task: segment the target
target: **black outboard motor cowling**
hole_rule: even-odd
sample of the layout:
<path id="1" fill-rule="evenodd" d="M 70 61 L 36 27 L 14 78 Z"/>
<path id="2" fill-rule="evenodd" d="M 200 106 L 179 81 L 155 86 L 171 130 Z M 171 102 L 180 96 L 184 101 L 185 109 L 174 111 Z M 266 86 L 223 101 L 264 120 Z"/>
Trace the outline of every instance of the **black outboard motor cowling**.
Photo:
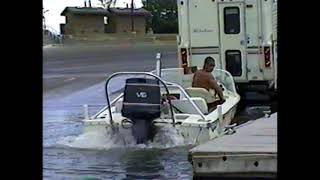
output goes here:
<path id="1" fill-rule="evenodd" d="M 155 133 L 155 129 L 152 124 L 153 120 L 160 117 L 161 96 L 160 91 L 159 81 L 154 79 L 138 78 L 131 78 L 126 80 L 126 82 L 124 94 L 124 98 L 122 110 L 122 116 L 129 118 L 133 123 L 132 131 L 133 135 L 137 141 L 138 144 L 143 143 L 149 140 L 152 140 Z"/>

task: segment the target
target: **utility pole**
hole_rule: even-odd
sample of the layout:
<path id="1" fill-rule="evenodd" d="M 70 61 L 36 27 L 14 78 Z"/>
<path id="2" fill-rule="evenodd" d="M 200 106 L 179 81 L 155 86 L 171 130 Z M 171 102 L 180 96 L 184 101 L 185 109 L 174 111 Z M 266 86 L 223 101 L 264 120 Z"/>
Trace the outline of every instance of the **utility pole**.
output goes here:
<path id="1" fill-rule="evenodd" d="M 44 11 L 43 12 L 43 26 L 45 30 L 46 28 L 45 15 L 45 13 L 49 11 L 50 10 L 46 10 Z"/>
<path id="2" fill-rule="evenodd" d="M 134 8 L 133 4 L 134 6 L 133 2 L 134 4 L 133 0 L 131 0 L 131 31 L 134 32 L 134 19 L 133 18 Z"/>
<path id="3" fill-rule="evenodd" d="M 91 9 L 91 0 L 89 0 L 89 6 Z"/>

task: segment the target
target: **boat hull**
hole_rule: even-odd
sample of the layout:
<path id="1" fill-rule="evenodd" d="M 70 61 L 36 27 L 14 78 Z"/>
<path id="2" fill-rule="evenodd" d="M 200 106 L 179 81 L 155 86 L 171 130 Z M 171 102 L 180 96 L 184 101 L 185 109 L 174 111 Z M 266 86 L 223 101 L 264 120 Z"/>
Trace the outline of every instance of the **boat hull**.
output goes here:
<path id="1" fill-rule="evenodd" d="M 174 129 L 174 130 L 178 136 L 183 138 L 185 144 L 199 144 L 203 143 L 220 136 L 222 132 L 224 127 L 230 124 L 235 115 L 236 111 L 236 105 L 230 109 L 227 113 L 223 114 L 223 119 L 221 122 L 218 120 L 192 124 L 188 123 L 189 124 L 181 123 L 176 123 L 174 128 L 172 122 L 168 121 L 166 123 L 155 120 L 154 123 L 156 133 L 154 138 L 157 138 L 157 134 L 170 129 Z M 114 134 L 122 136 L 132 136 L 132 124 L 125 124 L 121 125 L 121 121 L 114 120 L 114 129 L 111 125 L 106 119 L 91 119 L 89 120 L 83 120 L 84 124 L 83 133 L 87 133 L 91 132 L 100 133 L 108 135 L 112 135 Z"/>

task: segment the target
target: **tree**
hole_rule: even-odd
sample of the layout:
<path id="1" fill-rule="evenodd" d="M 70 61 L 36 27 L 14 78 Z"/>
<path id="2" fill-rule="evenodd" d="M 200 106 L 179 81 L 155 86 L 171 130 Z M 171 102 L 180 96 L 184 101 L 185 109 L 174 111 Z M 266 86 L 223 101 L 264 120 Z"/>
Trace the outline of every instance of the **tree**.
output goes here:
<path id="1" fill-rule="evenodd" d="M 118 1 L 116 0 L 99 0 L 101 6 L 106 9 L 109 8 L 110 8 L 111 5 L 115 6 L 116 2 Z M 131 0 L 131 30 L 133 33 L 134 29 L 134 19 L 132 13 L 133 15 L 134 7 L 134 2 L 135 1 Z"/>
<path id="2" fill-rule="evenodd" d="M 177 8 L 177 4 L 176 0 L 146 0 L 148 1 L 143 1 L 144 7 L 146 10 L 150 11 L 152 15 L 147 21 L 147 26 L 148 30 L 151 27 L 155 33 L 178 33 L 178 19 Z"/>
<path id="3" fill-rule="evenodd" d="M 115 6 L 115 5 L 117 1 L 118 0 L 98 0 L 101 6 L 106 9 L 106 8 L 110 8 L 111 5 Z"/>

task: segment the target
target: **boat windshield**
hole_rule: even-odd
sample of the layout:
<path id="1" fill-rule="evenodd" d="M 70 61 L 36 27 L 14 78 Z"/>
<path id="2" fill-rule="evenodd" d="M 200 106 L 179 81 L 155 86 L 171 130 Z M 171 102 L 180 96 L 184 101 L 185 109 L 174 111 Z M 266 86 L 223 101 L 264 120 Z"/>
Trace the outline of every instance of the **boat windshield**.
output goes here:
<path id="1" fill-rule="evenodd" d="M 224 85 L 226 89 L 232 92 L 232 93 L 236 93 L 235 83 L 233 78 L 231 74 L 227 71 L 220 69 L 214 69 L 214 71 L 212 73 L 218 82 Z"/>
<path id="2" fill-rule="evenodd" d="M 162 69 L 161 72 L 161 78 L 166 81 L 175 83 L 180 85 L 185 88 L 191 87 L 192 84 L 193 74 L 184 74 L 183 72 L 183 68 L 169 68 L 165 69 Z M 235 83 L 233 78 L 231 74 L 227 71 L 220 69 L 214 69 L 214 71 L 212 73 L 218 82 L 224 85 L 226 89 L 232 92 L 232 93 L 236 93 Z M 152 71 L 153 74 L 156 74 L 156 70 Z"/>
<path id="3" fill-rule="evenodd" d="M 157 82 L 154 74 L 150 73 L 140 72 L 122 72 L 120 73 L 116 73 L 110 76 L 113 76 L 107 79 L 107 98 L 109 98 L 109 102 L 111 106 L 120 107 L 122 103 L 118 100 L 122 99 L 123 95 L 125 91 L 126 81 L 130 80 L 130 86 L 134 86 L 136 93 L 133 92 L 132 96 L 138 96 L 151 95 L 154 97 L 158 97 L 163 98 L 167 97 L 168 92 L 172 98 L 174 95 L 178 99 L 186 98 L 189 102 L 192 107 L 194 114 L 199 114 L 204 120 L 205 117 L 197 105 L 190 98 L 184 89 L 180 84 L 170 82 L 163 79 L 158 79 L 160 89 L 160 96 L 155 95 L 157 94 L 152 94 L 155 89 L 151 87 L 151 86 Z M 146 81 L 150 84 L 146 86 L 140 83 Z M 109 109 L 107 104 L 107 106 L 101 110 L 98 114 L 104 110 Z M 134 80 L 137 78 L 142 78 L 141 82 L 138 80 Z M 166 86 L 163 85 L 162 82 L 166 84 Z M 129 93 L 127 88 L 126 93 Z M 142 80 L 146 78 L 148 80 Z M 171 108 L 173 107 L 169 106 Z"/>
<path id="4" fill-rule="evenodd" d="M 166 82 L 170 94 L 177 95 L 177 99 L 186 98 L 192 106 L 195 114 L 200 114 L 204 118 L 203 114 L 200 110 L 198 105 L 193 102 L 188 96 L 184 88 L 191 87 L 192 74 L 185 75 L 179 76 L 180 72 L 180 68 L 173 68 L 162 71 L 161 80 Z M 108 85 L 107 95 L 109 99 L 111 106 L 116 105 L 116 102 L 122 98 L 125 89 L 126 81 L 133 78 L 142 78 L 151 79 L 155 80 L 156 78 L 150 75 L 154 75 L 154 73 L 132 72 L 123 72 L 113 77 L 109 80 Z M 232 75 L 228 72 L 224 70 L 219 69 L 215 69 L 212 73 L 219 83 L 223 84 L 226 89 L 232 93 L 236 93 L 235 84 Z M 162 83 L 158 83 L 160 84 L 161 94 L 163 95 L 167 94 L 167 93 Z M 172 74 L 172 76 L 165 76 L 168 74 Z M 107 109 L 108 107 L 103 108 Z"/>

